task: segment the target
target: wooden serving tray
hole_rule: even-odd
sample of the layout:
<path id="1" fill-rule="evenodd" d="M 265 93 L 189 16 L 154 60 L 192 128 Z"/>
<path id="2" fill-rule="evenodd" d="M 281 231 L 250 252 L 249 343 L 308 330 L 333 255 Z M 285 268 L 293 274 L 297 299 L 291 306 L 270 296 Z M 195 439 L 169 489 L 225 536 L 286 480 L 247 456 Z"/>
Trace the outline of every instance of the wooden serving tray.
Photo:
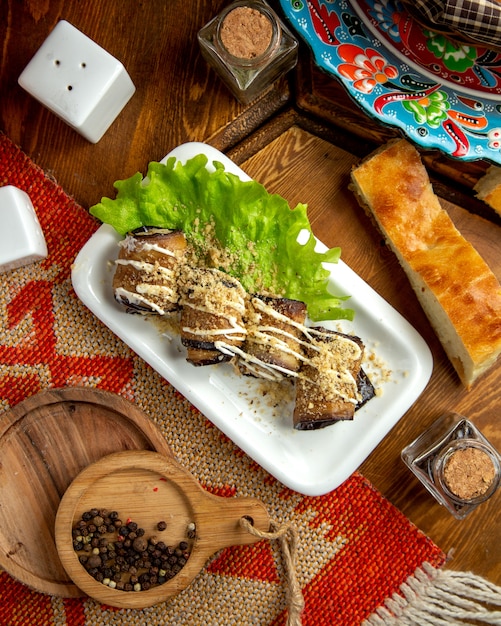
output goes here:
<path id="1" fill-rule="evenodd" d="M 204 491 L 194 477 L 174 460 L 157 453 L 146 451 L 130 451 L 110 455 L 91 465 L 81 472 L 69 487 L 61 501 L 56 519 L 55 531 L 57 548 L 63 565 L 77 586 L 100 603 L 122 608 L 145 608 L 163 601 L 187 587 L 202 568 L 209 557 L 220 549 L 233 545 L 251 544 L 261 539 L 240 526 L 240 518 L 246 517 L 258 531 L 267 532 L 270 528 L 270 521 L 264 505 L 257 499 L 248 497 L 236 498 L 219 497 Z M 170 580 L 147 590 L 129 591 L 115 589 L 95 580 L 83 567 L 73 547 L 72 530 L 82 518 L 83 513 L 94 508 L 117 512 L 122 520 L 131 519 L 145 531 L 144 538 L 154 537 L 175 549 L 182 540 L 188 543 L 189 557 L 183 568 Z M 160 521 L 165 521 L 168 527 L 161 532 L 156 527 Z M 187 531 L 191 524 L 195 528 L 192 536 Z M 110 539 L 116 541 L 114 532 Z"/>
<path id="2" fill-rule="evenodd" d="M 68 576 L 60 561 L 55 544 L 54 523 L 61 498 L 74 478 L 88 465 L 114 452 L 129 450 L 149 450 L 171 457 L 172 453 L 163 435 L 148 416 L 136 406 L 118 395 L 100 390 L 76 387 L 45 391 L 30 397 L 2 415 L 0 421 L 0 566 L 17 579 L 40 592 L 67 597 L 77 597 L 83 594 Z"/>

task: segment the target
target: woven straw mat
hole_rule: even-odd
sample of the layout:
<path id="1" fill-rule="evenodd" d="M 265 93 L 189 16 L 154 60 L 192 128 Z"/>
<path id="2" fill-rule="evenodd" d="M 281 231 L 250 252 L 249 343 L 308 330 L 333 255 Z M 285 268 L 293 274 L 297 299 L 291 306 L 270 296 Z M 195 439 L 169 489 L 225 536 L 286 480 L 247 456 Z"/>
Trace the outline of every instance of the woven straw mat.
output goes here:
<path id="1" fill-rule="evenodd" d="M 1 274 L 0 402 L 4 411 L 45 388 L 76 386 L 98 387 L 122 395 L 142 408 L 160 428 L 180 463 L 194 475 L 206 490 L 221 496 L 252 496 L 261 499 L 273 520 L 293 523 L 299 535 L 297 574 L 304 597 L 303 625 L 357 626 L 390 596 L 425 561 L 438 569 L 444 562 L 445 554 L 396 509 L 358 472 L 332 493 L 318 497 L 305 497 L 283 486 L 242 452 L 167 382 L 113 334 L 79 301 L 71 286 L 70 270 L 76 254 L 100 225 L 4 135 L 0 133 L 0 186 L 12 184 L 29 193 L 46 238 L 49 254 L 44 261 Z M 273 541 L 263 540 L 253 545 L 227 548 L 214 555 L 188 588 L 168 601 L 145 610 L 113 609 L 89 599 L 65 599 L 36 593 L 4 572 L 0 572 L 0 625 L 133 625 L 276 626 L 287 623 L 285 574 L 279 548 Z M 19 352 L 19 363 L 12 364 L 7 358 L 13 346 L 27 346 Z M 61 368 L 61 355 L 67 363 Z"/>

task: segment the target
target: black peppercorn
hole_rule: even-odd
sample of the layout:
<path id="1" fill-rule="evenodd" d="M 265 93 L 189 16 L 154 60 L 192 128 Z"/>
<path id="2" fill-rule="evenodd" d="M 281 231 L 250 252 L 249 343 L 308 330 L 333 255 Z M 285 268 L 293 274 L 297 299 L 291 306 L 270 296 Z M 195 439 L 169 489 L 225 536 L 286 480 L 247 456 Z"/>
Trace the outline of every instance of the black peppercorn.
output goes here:
<path id="1" fill-rule="evenodd" d="M 96 568 L 102 565 L 102 560 L 100 556 L 98 555 L 93 554 L 88 557 L 86 564 L 89 569 Z"/>
<path id="2" fill-rule="evenodd" d="M 143 552 L 147 547 L 147 540 L 143 537 L 136 537 L 134 540 L 133 544 L 132 544 L 134 549 L 138 552 Z"/>
<path id="3" fill-rule="evenodd" d="M 189 555 L 189 543 L 181 541 L 177 547 L 169 546 L 155 536 L 147 538 L 144 528 L 140 528 L 137 523 L 129 518 L 125 524 L 119 519 L 118 512 L 95 508 L 84 512 L 72 531 L 73 548 L 78 554 L 79 562 L 94 579 L 120 591 L 141 591 L 166 582 L 182 569 Z M 157 523 L 157 529 L 161 531 L 167 528 L 166 521 Z"/>

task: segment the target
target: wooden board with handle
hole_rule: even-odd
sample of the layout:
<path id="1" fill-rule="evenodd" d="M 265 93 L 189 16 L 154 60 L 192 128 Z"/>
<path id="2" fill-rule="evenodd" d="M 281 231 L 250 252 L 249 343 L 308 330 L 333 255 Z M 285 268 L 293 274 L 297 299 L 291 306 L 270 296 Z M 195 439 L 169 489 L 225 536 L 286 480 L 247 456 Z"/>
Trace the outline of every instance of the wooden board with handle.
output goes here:
<path id="1" fill-rule="evenodd" d="M 246 497 L 228 498 L 217 496 L 205 491 L 193 476 L 174 459 L 149 451 L 128 451 L 110 455 L 89 466 L 78 475 L 67 490 L 60 503 L 55 525 L 56 543 L 61 562 L 77 586 L 97 601 L 120 608 L 145 608 L 165 600 L 186 588 L 203 567 L 209 557 L 221 549 L 233 545 L 244 545 L 260 540 L 239 524 L 243 516 L 260 532 L 269 532 L 270 521 L 264 505 L 258 499 Z M 72 532 L 82 518 L 82 514 L 93 509 L 116 511 L 121 519 L 135 521 L 145 532 L 144 538 L 155 537 L 174 549 L 182 540 L 188 543 L 189 558 L 183 568 L 172 578 L 147 590 L 127 591 L 113 588 L 94 579 L 80 562 L 78 553 L 74 550 Z M 166 529 L 159 532 L 157 528 L 160 521 L 166 522 Z M 187 531 L 188 527 L 195 530 L 191 536 Z M 110 540 L 117 541 L 113 532 Z"/>

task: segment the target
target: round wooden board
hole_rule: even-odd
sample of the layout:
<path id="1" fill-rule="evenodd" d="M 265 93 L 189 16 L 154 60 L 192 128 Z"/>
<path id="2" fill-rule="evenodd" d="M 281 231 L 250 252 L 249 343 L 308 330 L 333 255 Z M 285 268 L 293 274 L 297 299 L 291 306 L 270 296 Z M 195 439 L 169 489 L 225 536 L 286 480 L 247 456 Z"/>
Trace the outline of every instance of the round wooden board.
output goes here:
<path id="1" fill-rule="evenodd" d="M 121 608 L 145 608 L 163 601 L 187 587 L 202 568 L 210 556 L 224 547 L 254 543 L 261 539 L 240 526 L 240 518 L 247 517 L 258 531 L 269 531 L 270 521 L 264 504 L 255 498 L 247 497 L 226 498 L 217 496 L 205 491 L 193 476 L 174 459 L 150 451 L 130 451 L 110 455 L 89 466 L 79 474 L 68 488 L 60 503 L 55 525 L 56 545 L 63 565 L 79 588 L 101 603 Z M 94 579 L 79 562 L 78 555 L 73 549 L 72 530 L 81 519 L 84 512 L 94 508 L 117 511 L 121 520 L 130 519 L 145 530 L 145 538 L 155 536 L 167 545 L 176 548 L 182 540 L 189 544 L 189 559 L 180 572 L 166 582 L 143 591 L 127 591 L 114 589 Z M 190 523 L 195 525 L 195 537 L 189 537 L 187 530 Z M 158 521 L 166 521 L 166 531 L 157 531 Z M 116 541 L 114 535 L 109 539 Z"/>
<path id="2" fill-rule="evenodd" d="M 56 515 L 62 496 L 75 477 L 88 465 L 114 452 L 130 450 L 147 450 L 157 452 L 172 458 L 172 453 L 163 435 L 150 418 L 136 406 L 118 395 L 101 390 L 76 387 L 44 391 L 28 398 L 2 415 L 0 421 L 0 566 L 17 579 L 40 592 L 67 597 L 78 597 L 84 595 L 65 571 L 59 558 L 55 542 L 54 527 Z"/>

